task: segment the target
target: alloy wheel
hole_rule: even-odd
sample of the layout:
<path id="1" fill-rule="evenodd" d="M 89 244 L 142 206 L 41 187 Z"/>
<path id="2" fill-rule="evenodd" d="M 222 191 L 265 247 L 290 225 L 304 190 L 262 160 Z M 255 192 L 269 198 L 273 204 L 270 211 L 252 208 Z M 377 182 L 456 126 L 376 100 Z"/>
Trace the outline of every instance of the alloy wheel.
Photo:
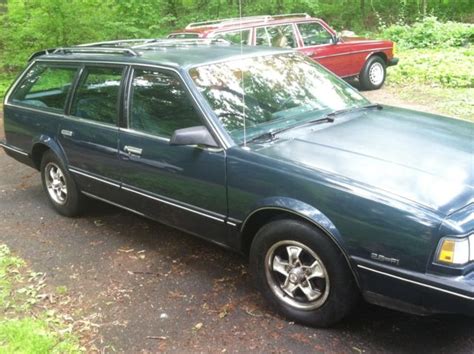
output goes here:
<path id="1" fill-rule="evenodd" d="M 62 205 L 66 203 L 67 197 L 67 186 L 66 179 L 63 172 L 59 166 L 53 162 L 49 162 L 46 166 L 45 171 L 45 180 L 48 193 L 52 200 L 56 203 Z"/>
<path id="2" fill-rule="evenodd" d="M 265 270 L 267 281 L 271 289 L 278 299 L 289 305 L 298 309 L 311 310 L 318 308 L 323 305 L 329 295 L 330 287 L 329 277 L 326 269 L 323 263 L 317 254 L 307 246 L 299 242 L 291 240 L 286 240 L 275 243 L 268 251 L 265 258 Z"/>

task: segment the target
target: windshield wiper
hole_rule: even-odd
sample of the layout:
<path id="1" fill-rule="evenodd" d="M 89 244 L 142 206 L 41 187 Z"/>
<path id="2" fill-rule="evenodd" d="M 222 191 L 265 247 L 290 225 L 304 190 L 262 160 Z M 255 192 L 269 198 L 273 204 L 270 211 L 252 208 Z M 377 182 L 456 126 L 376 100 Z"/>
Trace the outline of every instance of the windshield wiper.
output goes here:
<path id="1" fill-rule="evenodd" d="M 299 128 L 304 126 L 309 125 L 328 122 L 329 123 L 330 123 L 334 122 L 334 118 L 325 116 L 325 117 L 306 122 L 302 124 L 293 125 L 288 127 L 286 127 L 279 129 L 266 132 L 256 136 L 247 141 L 247 142 L 251 142 L 261 140 L 274 140 L 275 136 L 281 133 L 295 128 Z"/>
<path id="2" fill-rule="evenodd" d="M 375 108 L 379 110 L 383 109 L 383 106 L 377 103 L 373 104 L 370 104 L 362 106 L 354 107 L 338 110 L 333 111 L 325 115 L 324 118 L 330 118 L 334 119 L 335 116 L 345 113 L 352 112 L 360 110 L 370 109 Z"/>
<path id="3" fill-rule="evenodd" d="M 370 109 L 375 108 L 380 110 L 384 107 L 377 103 L 375 104 L 370 104 L 363 106 L 358 107 L 354 107 L 338 110 L 333 111 L 317 119 L 308 121 L 301 124 L 294 125 L 275 130 L 269 131 L 258 135 L 246 141 L 251 142 L 260 140 L 269 141 L 274 140 L 276 136 L 281 133 L 292 129 L 320 123 L 330 123 L 334 122 L 336 116 L 341 114 L 355 111 L 365 109 Z"/>

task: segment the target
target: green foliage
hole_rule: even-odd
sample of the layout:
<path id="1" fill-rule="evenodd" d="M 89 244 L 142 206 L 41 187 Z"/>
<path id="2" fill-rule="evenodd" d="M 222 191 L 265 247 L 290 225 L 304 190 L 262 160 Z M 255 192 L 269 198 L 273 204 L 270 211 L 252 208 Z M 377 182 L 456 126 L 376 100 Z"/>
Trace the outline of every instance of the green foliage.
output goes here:
<path id="1" fill-rule="evenodd" d="M 446 22 L 441 22 L 435 17 L 427 17 L 411 25 L 401 24 L 392 25 L 382 31 L 382 37 L 392 39 L 395 43 L 402 48 L 425 48 L 454 47 L 463 46 L 474 42 L 474 24 L 469 24 L 450 21 Z"/>
<path id="2" fill-rule="evenodd" d="M 24 263 L 21 259 L 11 255 L 10 251 L 6 245 L 0 245 L 0 309 L 3 308 L 8 307 L 10 303 L 10 295 L 12 291 L 12 279 L 17 279 L 20 269 L 24 264 Z"/>
<path id="3" fill-rule="evenodd" d="M 388 73 L 389 82 L 396 85 L 418 84 L 429 85 L 434 87 L 457 88 L 474 88 L 474 48 L 470 46 L 468 47 L 433 49 L 413 49 L 402 51 L 398 54 L 400 61 L 397 66 L 389 68 Z"/>
<path id="4" fill-rule="evenodd" d="M 27 318 L 23 319 L 16 319 L 0 321 L 0 353 L 39 353 L 76 353 L 80 352 L 79 347 L 76 340 L 70 336 L 62 337 L 52 332 L 44 320 Z"/>
<path id="5" fill-rule="evenodd" d="M 43 273 L 28 272 L 22 259 L 12 255 L 8 247 L 0 243 L 0 312 L 2 319 L 0 323 L 0 354 L 7 353 L 75 353 L 81 350 L 78 339 L 72 334 L 66 332 L 70 332 L 59 315 L 53 310 L 34 311 L 31 305 L 36 304 L 38 300 L 38 291 L 45 288 Z M 64 293 L 68 289 L 62 289 Z"/>

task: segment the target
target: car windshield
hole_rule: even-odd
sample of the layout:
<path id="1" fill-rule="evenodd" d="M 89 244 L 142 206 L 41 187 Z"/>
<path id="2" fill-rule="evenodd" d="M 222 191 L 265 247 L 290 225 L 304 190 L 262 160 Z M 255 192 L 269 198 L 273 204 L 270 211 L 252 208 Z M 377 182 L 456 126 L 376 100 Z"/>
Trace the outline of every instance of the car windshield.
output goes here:
<path id="1" fill-rule="evenodd" d="M 277 55 L 250 57 L 192 68 L 189 74 L 227 131 L 238 144 L 264 134 L 299 125 L 321 118 L 331 112 L 361 107 L 370 103 L 352 87 L 304 55 L 297 53 L 286 53 Z"/>

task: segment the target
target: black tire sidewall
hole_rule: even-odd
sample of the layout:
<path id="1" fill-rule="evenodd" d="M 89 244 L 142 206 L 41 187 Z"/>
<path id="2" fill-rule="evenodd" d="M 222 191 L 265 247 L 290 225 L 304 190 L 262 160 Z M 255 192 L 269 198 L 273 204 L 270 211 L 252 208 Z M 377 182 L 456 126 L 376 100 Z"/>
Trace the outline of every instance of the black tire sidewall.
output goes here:
<path id="1" fill-rule="evenodd" d="M 384 60 L 379 56 L 371 56 L 366 62 L 359 76 L 360 85 L 362 90 L 375 90 L 381 88 L 384 84 L 386 77 L 386 64 Z M 384 77 L 382 81 L 379 85 L 375 85 L 370 81 L 369 76 L 370 68 L 374 63 L 378 63 L 382 64 L 384 75 Z"/>
<path id="2" fill-rule="evenodd" d="M 74 180 L 61 160 L 55 155 L 53 151 L 49 150 L 43 154 L 40 167 L 42 184 L 44 190 L 50 203 L 57 212 L 65 216 L 75 216 L 80 213 L 83 201 L 80 193 Z M 51 162 L 54 163 L 60 167 L 65 178 L 67 187 L 67 198 L 65 204 L 56 203 L 51 197 L 47 189 L 45 172 L 47 164 Z"/>
<path id="3" fill-rule="evenodd" d="M 291 219 L 284 219 L 271 222 L 260 229 L 252 243 L 250 255 L 250 269 L 257 287 L 271 304 L 285 316 L 290 319 L 306 325 L 322 327 L 327 327 L 337 322 L 349 313 L 355 305 L 359 297 L 359 293 L 352 274 L 349 268 L 345 257 L 334 243 L 322 232 L 309 223 Z M 329 296 L 321 307 L 311 310 L 301 310 L 282 302 L 273 292 L 268 284 L 265 272 L 265 257 L 269 248 L 276 243 L 285 240 L 293 240 L 304 244 L 310 248 L 319 256 L 327 271 L 330 283 Z"/>

